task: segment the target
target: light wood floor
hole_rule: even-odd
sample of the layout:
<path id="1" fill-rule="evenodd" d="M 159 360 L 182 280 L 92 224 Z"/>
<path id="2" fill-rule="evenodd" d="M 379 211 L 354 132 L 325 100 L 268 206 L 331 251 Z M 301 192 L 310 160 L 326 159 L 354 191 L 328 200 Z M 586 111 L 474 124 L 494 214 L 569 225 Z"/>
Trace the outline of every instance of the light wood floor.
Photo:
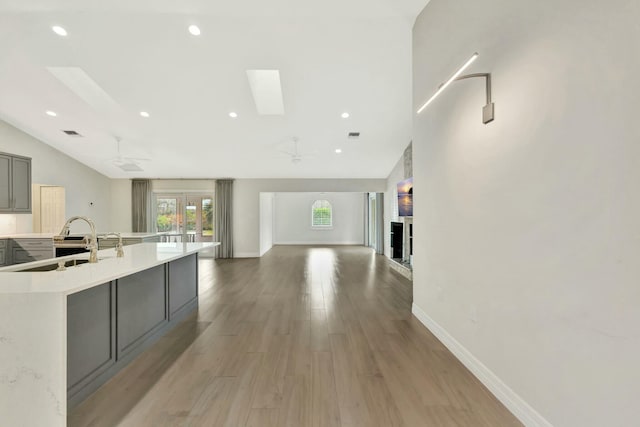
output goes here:
<path id="1" fill-rule="evenodd" d="M 261 259 L 200 260 L 200 306 L 198 312 L 177 327 L 69 414 L 69 426 L 291 426 L 295 427 L 364 426 L 517 426 L 521 425 L 447 349 L 411 315 L 412 284 L 388 268 L 386 259 L 363 247 L 275 247 Z"/>

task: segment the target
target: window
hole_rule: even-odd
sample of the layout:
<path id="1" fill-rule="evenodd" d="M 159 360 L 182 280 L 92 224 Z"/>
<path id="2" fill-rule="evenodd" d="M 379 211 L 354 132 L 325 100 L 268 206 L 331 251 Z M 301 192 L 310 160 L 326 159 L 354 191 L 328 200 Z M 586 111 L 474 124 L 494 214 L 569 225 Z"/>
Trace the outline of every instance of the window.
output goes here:
<path id="1" fill-rule="evenodd" d="M 331 227 L 332 225 L 332 207 L 329 201 L 325 200 L 316 200 L 312 206 L 312 227 L 322 228 Z"/>
<path id="2" fill-rule="evenodd" d="M 180 241 L 201 242 L 212 241 L 213 231 L 213 199 L 211 195 L 186 193 L 156 193 L 155 198 L 155 203 L 153 207 L 155 211 L 157 231 L 165 233 L 174 241 Z"/>

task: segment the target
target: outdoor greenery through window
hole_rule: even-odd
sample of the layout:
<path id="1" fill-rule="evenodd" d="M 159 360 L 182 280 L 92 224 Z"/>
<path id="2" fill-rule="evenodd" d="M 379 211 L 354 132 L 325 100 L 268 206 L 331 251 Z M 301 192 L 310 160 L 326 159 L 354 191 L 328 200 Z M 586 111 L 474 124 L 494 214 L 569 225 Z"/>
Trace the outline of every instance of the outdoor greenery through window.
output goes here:
<path id="1" fill-rule="evenodd" d="M 325 200 L 316 200 L 312 206 L 312 227 L 332 227 L 332 207 L 329 201 Z"/>
<path id="2" fill-rule="evenodd" d="M 181 240 L 194 242 L 211 241 L 214 233 L 214 219 L 213 198 L 209 195 L 205 195 L 178 193 L 171 194 L 167 193 L 157 195 L 155 207 L 156 219 L 156 228 L 158 232 L 167 233 L 172 236 L 177 237 L 181 236 Z"/>
<path id="3" fill-rule="evenodd" d="M 202 201 L 202 236 L 213 236 L 213 204 L 211 198 L 203 198 Z"/>
<path id="4" fill-rule="evenodd" d="M 157 198 L 157 216 L 156 223 L 158 232 L 177 232 L 177 200 L 174 198 Z"/>

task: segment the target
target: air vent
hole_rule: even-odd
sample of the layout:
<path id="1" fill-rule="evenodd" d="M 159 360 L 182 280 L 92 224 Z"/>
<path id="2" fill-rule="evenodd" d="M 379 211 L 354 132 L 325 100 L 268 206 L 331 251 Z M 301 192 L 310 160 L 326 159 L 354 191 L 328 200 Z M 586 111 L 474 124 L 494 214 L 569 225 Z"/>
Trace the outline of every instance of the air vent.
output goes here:
<path id="1" fill-rule="evenodd" d="M 80 137 L 82 137 L 82 135 L 77 132 L 73 130 L 63 130 L 63 132 L 69 136 Z"/>
<path id="2" fill-rule="evenodd" d="M 349 132 L 348 134 L 348 138 L 352 139 L 356 139 L 360 137 L 360 132 Z"/>

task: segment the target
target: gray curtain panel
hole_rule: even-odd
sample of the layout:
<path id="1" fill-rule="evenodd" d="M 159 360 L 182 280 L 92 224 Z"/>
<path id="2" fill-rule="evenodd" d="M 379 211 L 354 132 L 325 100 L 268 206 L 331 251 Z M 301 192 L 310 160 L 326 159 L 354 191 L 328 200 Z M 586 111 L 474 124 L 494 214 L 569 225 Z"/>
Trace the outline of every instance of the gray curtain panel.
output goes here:
<path id="1" fill-rule="evenodd" d="M 132 182 L 132 232 L 147 232 L 151 231 L 151 187 L 150 180 L 146 179 L 134 179 Z"/>
<path id="2" fill-rule="evenodd" d="M 375 249 L 377 254 L 384 254 L 384 193 L 376 193 L 376 247 Z"/>
<path id="3" fill-rule="evenodd" d="M 233 213 L 233 179 L 224 179 L 222 180 L 216 180 L 215 203 L 215 240 L 221 243 L 217 248 L 216 253 L 216 258 L 233 258 L 233 221 L 232 217 Z"/>

